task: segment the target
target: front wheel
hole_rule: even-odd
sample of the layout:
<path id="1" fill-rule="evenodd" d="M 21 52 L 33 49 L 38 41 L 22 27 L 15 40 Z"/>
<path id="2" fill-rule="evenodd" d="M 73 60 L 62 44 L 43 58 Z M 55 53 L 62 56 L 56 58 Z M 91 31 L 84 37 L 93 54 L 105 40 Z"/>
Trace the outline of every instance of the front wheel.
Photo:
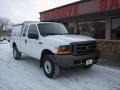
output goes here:
<path id="1" fill-rule="evenodd" d="M 56 77 L 59 73 L 59 68 L 56 64 L 53 56 L 51 55 L 45 55 L 43 58 L 43 70 L 46 76 L 50 78 L 52 78 Z"/>

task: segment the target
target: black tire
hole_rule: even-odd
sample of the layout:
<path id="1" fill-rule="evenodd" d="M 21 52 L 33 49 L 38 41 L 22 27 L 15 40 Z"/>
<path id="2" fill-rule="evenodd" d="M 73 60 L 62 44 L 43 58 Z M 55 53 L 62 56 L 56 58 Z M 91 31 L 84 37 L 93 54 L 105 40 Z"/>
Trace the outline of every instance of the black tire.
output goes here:
<path id="1" fill-rule="evenodd" d="M 55 78 L 58 74 L 59 76 L 59 68 L 56 64 L 53 56 L 51 55 L 45 55 L 43 58 L 43 66 L 42 64 L 43 70 L 45 74 L 48 78 Z M 50 67 L 51 65 L 51 69 Z M 49 65 L 50 65 L 50 66 L 49 67 Z M 49 70 L 46 70 L 47 69 Z"/>
<path id="2" fill-rule="evenodd" d="M 21 51 L 20 53 L 16 46 L 13 48 L 13 55 L 16 60 L 20 60 L 21 58 Z"/>

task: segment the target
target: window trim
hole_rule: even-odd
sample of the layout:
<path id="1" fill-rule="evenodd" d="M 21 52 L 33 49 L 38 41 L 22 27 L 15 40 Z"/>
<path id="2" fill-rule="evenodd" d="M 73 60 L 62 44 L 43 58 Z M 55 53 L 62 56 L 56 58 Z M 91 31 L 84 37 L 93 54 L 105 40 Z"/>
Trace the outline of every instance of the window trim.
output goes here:
<path id="1" fill-rule="evenodd" d="M 22 35 L 21 33 L 22 37 L 26 37 L 27 32 L 29 28 L 29 25 L 24 25 L 24 27 L 22 31 Z M 26 32 L 25 31 L 25 36 L 23 36 L 24 31 L 26 26 L 28 26 Z"/>
<path id="2" fill-rule="evenodd" d="M 98 42 L 111 42 L 116 43 L 120 43 L 120 40 L 109 40 L 101 39 L 97 39 Z"/>

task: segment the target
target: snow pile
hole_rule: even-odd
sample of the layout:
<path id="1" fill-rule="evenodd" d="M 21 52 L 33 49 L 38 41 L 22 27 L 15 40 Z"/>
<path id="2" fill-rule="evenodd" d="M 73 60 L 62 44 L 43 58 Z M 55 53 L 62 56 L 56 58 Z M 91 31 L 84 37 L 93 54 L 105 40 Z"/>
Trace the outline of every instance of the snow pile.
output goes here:
<path id="1" fill-rule="evenodd" d="M 22 59 L 23 60 L 17 60 L 19 61 L 14 60 L 12 53 L 12 49 L 10 48 L 9 43 L 5 44 L 0 44 L 0 90 L 120 90 L 120 70 L 117 70 L 101 66 L 97 65 L 94 65 L 91 69 L 87 70 L 82 70 L 79 68 L 73 68 L 62 70 L 61 69 L 60 76 L 54 79 L 50 79 L 45 76 L 42 69 L 39 68 L 39 61 L 30 57 L 24 55 Z"/>
<path id="2" fill-rule="evenodd" d="M 9 42 L 6 40 L 2 40 L 4 41 L 0 41 L 0 44 L 5 44 Z"/>

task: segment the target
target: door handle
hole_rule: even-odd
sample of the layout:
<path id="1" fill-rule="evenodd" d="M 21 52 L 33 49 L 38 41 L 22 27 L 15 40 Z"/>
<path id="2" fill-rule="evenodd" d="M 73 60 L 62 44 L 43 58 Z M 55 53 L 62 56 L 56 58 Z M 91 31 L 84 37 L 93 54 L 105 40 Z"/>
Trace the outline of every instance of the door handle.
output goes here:
<path id="1" fill-rule="evenodd" d="M 39 44 L 42 44 L 42 42 L 39 42 Z"/>
<path id="2" fill-rule="evenodd" d="M 25 44 L 27 44 L 27 39 L 25 39 Z"/>

